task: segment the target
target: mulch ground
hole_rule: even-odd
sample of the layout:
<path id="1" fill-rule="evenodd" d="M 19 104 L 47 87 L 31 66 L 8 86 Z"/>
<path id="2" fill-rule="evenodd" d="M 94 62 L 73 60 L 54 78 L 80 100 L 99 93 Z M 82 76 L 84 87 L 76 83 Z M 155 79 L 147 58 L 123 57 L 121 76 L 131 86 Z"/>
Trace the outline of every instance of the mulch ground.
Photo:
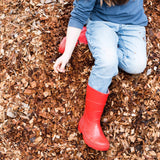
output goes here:
<path id="1" fill-rule="evenodd" d="M 52 0 L 1 0 L 0 3 L 0 159 L 11 160 L 25 159 L 26 160 L 35 160 L 39 159 L 44 160 L 78 159 L 111 160 L 120 160 L 124 159 L 129 160 L 156 160 L 160 159 L 160 53 L 160 5 L 159 0 L 145 0 L 144 6 L 149 22 L 147 28 L 147 46 L 148 62 L 147 67 L 143 73 L 138 75 L 130 75 L 120 70 L 118 75 L 114 77 L 110 89 L 110 95 L 101 120 L 104 133 L 110 142 L 110 147 L 109 151 L 105 152 L 96 151 L 88 147 L 84 142 L 82 136 L 77 129 L 78 122 L 83 113 L 85 104 L 85 95 L 88 78 L 94 61 L 88 48 L 88 46 L 80 45 L 75 48 L 73 55 L 66 69 L 66 73 L 55 74 L 53 70 L 53 65 L 57 57 L 59 57 L 58 46 L 63 37 L 65 36 L 70 13 L 73 7 L 72 0 L 69 0 L 62 3 Z"/>

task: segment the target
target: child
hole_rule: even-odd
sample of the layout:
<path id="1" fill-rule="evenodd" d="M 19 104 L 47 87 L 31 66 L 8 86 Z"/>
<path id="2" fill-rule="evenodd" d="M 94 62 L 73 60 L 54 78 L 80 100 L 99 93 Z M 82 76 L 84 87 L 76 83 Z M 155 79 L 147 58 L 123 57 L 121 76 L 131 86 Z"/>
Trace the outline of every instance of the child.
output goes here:
<path id="1" fill-rule="evenodd" d="M 83 138 L 86 144 L 90 147 L 97 150 L 104 151 L 109 150 L 109 143 L 104 135 L 100 125 L 100 119 L 109 94 L 108 88 L 110 84 L 113 77 L 118 74 L 118 67 L 128 73 L 133 74 L 138 74 L 144 71 L 147 61 L 146 48 L 145 27 L 147 24 L 147 18 L 144 12 L 143 5 L 143 0 L 74 0 L 74 8 L 71 14 L 67 31 L 66 44 L 65 50 L 62 56 L 57 59 L 54 66 L 55 73 L 61 72 L 65 72 L 65 67 L 69 60 L 76 44 L 82 28 L 87 21 L 87 30 L 86 35 L 88 43 L 89 48 L 92 53 L 95 63 L 92 69 L 89 79 L 87 87 L 86 98 L 86 104 L 84 114 L 80 120 L 78 127 L 78 130 L 83 134 Z"/>

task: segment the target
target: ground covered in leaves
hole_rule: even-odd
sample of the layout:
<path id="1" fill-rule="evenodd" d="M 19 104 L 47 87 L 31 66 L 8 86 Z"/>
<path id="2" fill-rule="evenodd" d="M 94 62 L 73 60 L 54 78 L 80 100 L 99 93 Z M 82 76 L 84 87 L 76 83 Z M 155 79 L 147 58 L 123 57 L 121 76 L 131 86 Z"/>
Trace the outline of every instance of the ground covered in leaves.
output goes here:
<path id="1" fill-rule="evenodd" d="M 110 88 L 111 93 L 107 103 L 101 120 L 104 133 L 110 142 L 110 147 L 109 151 L 105 152 L 96 151 L 87 147 L 77 129 L 78 122 L 84 111 L 86 86 L 91 69 L 94 62 L 90 52 L 88 46 L 80 45 L 76 48 L 64 74 L 55 74 L 53 70 L 53 66 L 55 59 L 61 55 L 58 52 L 58 45 L 65 35 L 68 21 L 73 6 L 71 1 L 67 0 L 62 3 L 52 0 L 1 0 L 0 3 L 0 159 L 13 160 L 23 159 L 27 160 L 38 159 L 56 160 L 61 159 L 70 159 L 119 160 L 123 159 L 148 160 L 160 160 L 160 61 L 160 5 L 159 0 L 145 0 L 144 6 L 149 22 L 147 29 L 147 43 L 148 63 L 147 67 L 143 73 L 139 75 L 130 75 L 120 70 L 119 74 L 114 78 Z"/>

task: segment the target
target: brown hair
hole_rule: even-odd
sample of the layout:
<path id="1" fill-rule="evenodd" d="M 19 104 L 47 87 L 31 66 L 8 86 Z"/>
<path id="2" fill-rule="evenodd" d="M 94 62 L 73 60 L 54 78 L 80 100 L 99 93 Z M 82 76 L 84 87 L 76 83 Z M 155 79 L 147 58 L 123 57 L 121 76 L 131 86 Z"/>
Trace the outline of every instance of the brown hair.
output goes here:
<path id="1" fill-rule="evenodd" d="M 102 7 L 103 1 L 109 6 L 109 7 L 117 5 L 122 5 L 128 2 L 130 0 L 100 0 L 100 4 Z"/>

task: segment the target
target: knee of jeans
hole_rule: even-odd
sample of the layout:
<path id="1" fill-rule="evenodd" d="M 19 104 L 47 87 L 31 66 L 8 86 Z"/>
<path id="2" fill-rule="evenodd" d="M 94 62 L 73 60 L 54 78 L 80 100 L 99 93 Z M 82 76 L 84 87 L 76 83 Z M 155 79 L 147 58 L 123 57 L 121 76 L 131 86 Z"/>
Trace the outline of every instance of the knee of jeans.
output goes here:
<path id="1" fill-rule="evenodd" d="M 147 58 L 143 58 L 139 57 L 138 58 L 133 60 L 134 59 L 130 60 L 130 61 L 127 66 L 126 69 L 126 71 L 130 74 L 138 74 L 142 73 L 145 69 L 147 64 Z"/>
<path id="2" fill-rule="evenodd" d="M 101 73 L 102 74 L 109 72 L 112 72 L 115 76 L 118 72 L 118 60 L 117 58 L 112 56 L 113 57 L 109 56 L 111 57 L 106 57 L 100 58 L 95 61 L 95 66 Z"/>

